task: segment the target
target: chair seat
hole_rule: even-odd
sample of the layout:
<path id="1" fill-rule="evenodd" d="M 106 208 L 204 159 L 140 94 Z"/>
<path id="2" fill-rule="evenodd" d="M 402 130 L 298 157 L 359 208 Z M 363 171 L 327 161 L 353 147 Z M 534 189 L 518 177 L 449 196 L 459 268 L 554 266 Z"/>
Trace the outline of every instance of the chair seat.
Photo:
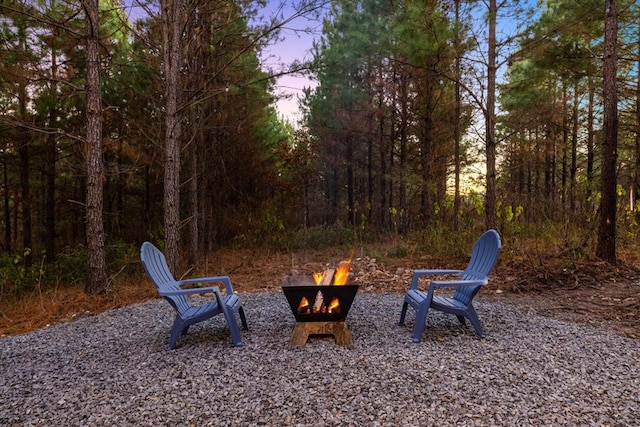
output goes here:
<path id="1" fill-rule="evenodd" d="M 437 307 L 452 309 L 456 309 L 463 310 L 466 308 L 466 305 L 459 301 L 449 297 L 438 296 L 434 296 L 431 304 L 432 308 Z"/>
<path id="2" fill-rule="evenodd" d="M 405 299 L 406 300 L 408 299 L 414 303 L 412 305 L 417 304 L 415 305 L 419 304 L 427 298 L 428 292 L 423 291 L 415 289 L 412 289 L 407 292 Z"/>
<path id="3" fill-rule="evenodd" d="M 465 304 L 457 300 L 450 297 L 440 296 L 435 296 L 435 294 L 432 298 L 431 305 L 454 309 L 464 309 Z M 428 292 L 417 290 L 411 290 L 407 292 L 406 298 L 413 302 L 412 306 L 416 307 L 423 303 L 428 297 Z"/>
<path id="4" fill-rule="evenodd" d="M 185 311 L 179 314 L 184 319 L 188 319 L 210 314 L 212 312 L 216 312 L 217 315 L 220 310 L 218 303 L 214 301 L 209 303 L 198 306 L 191 306 Z"/>

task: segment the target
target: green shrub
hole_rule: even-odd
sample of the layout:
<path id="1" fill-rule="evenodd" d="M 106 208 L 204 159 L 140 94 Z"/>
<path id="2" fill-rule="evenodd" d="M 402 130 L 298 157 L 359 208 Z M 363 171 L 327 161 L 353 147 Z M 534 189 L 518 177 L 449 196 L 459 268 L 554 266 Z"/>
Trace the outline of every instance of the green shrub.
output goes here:
<path id="1" fill-rule="evenodd" d="M 290 250 L 305 249 L 316 249 L 334 246 L 352 245 L 358 241 L 358 235 L 356 231 L 339 223 L 338 224 L 302 229 L 292 235 L 288 245 Z"/>

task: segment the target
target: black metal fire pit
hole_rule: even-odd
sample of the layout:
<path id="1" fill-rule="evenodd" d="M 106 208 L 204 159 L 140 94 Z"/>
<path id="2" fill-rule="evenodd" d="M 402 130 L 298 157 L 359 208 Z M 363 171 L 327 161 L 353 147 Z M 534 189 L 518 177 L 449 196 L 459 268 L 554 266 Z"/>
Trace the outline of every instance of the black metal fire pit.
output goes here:
<path id="1" fill-rule="evenodd" d="M 282 286 L 283 291 L 287 299 L 295 318 L 299 322 L 311 322 L 344 321 L 350 309 L 356 294 L 359 288 L 359 284 L 348 284 L 346 285 L 288 285 Z"/>
<path id="2" fill-rule="evenodd" d="M 313 285 L 313 278 L 309 276 L 289 276 L 282 288 L 297 323 L 292 335 L 290 343 L 291 346 L 304 346 L 311 335 L 332 335 L 336 343 L 342 345 L 352 344 L 352 339 L 345 320 L 359 288 L 358 284 L 352 283 L 341 285 Z"/>

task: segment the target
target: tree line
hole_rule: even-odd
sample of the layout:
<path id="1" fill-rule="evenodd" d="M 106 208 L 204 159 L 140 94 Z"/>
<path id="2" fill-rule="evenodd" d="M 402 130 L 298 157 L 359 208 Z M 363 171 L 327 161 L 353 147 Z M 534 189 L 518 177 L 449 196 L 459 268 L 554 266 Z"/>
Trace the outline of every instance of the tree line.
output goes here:
<path id="1" fill-rule="evenodd" d="M 426 0 L 395 3 L 373 0 L 334 2 L 315 52 L 317 88 L 308 91 L 305 101 L 307 125 L 312 139 L 319 141 L 318 162 L 327 212 L 340 213 L 339 205 L 345 207 L 343 219 L 355 225 L 365 221 L 383 229 L 394 227 L 403 232 L 445 222 L 457 227 L 476 209 L 480 197 L 486 227 L 505 228 L 505 222 L 518 221 L 528 226 L 542 225 L 546 222 L 580 224 L 586 235 L 598 235 L 598 257 L 615 262 L 616 217 L 623 214 L 632 227 L 637 220 L 640 117 L 638 113 L 639 19 L 640 9 L 634 1 L 578 2 L 561 0 L 497 2 L 447 1 Z"/>
<path id="2" fill-rule="evenodd" d="M 27 272 L 39 264 L 55 263 L 61 254 L 83 247 L 86 252 L 86 291 L 99 292 L 108 288 L 106 249 L 118 243 L 138 245 L 144 240 L 162 241 L 170 265 L 175 268 L 185 254 L 190 265 L 217 245 L 255 243 L 293 229 L 332 224 L 402 235 L 440 223 L 456 228 L 483 214 L 486 227 L 505 227 L 508 220 L 538 225 L 542 220 L 592 222 L 607 193 L 602 185 L 604 166 L 613 167 L 614 210 L 634 209 L 640 181 L 638 91 L 638 7 L 633 1 L 619 2 L 620 31 L 613 50 L 623 58 L 615 69 L 614 88 L 619 93 L 620 145 L 612 162 L 604 162 L 605 132 L 605 60 L 605 3 L 587 6 L 564 0 L 549 0 L 534 14 L 528 2 L 487 3 L 488 7 L 460 0 L 412 0 L 399 3 L 380 0 L 283 2 L 268 8 L 260 1 L 167 0 L 122 2 L 118 0 L 50 1 L 5 0 L 0 2 L 0 105 L 2 190 L 0 250 Z M 263 48 L 277 42 L 283 28 L 298 16 L 317 20 L 325 10 L 323 35 L 315 48 L 312 64 L 296 63 L 281 69 L 266 69 L 261 63 Z M 317 88 L 306 90 L 303 122 L 290 124 L 274 110 L 274 85 L 278 74 L 307 71 L 318 82 Z M 615 244 L 615 232 L 605 227 L 599 232 Z M 500 88 L 495 87 L 499 70 L 505 71 Z M 473 175 L 476 166 L 487 169 Z"/>

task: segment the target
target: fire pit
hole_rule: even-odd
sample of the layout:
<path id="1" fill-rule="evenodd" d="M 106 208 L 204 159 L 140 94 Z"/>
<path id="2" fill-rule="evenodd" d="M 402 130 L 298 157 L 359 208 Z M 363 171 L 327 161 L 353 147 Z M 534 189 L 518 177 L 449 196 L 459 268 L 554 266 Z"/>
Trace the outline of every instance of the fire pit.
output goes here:
<path id="1" fill-rule="evenodd" d="M 307 276 L 294 274 L 287 277 L 282 288 L 297 322 L 290 341 L 290 346 L 304 346 L 311 335 L 332 335 L 338 345 L 352 345 L 352 339 L 345 320 L 360 285 L 349 282 L 348 263 L 344 262 L 335 270 L 327 270 L 323 273 L 312 276 Z"/>

